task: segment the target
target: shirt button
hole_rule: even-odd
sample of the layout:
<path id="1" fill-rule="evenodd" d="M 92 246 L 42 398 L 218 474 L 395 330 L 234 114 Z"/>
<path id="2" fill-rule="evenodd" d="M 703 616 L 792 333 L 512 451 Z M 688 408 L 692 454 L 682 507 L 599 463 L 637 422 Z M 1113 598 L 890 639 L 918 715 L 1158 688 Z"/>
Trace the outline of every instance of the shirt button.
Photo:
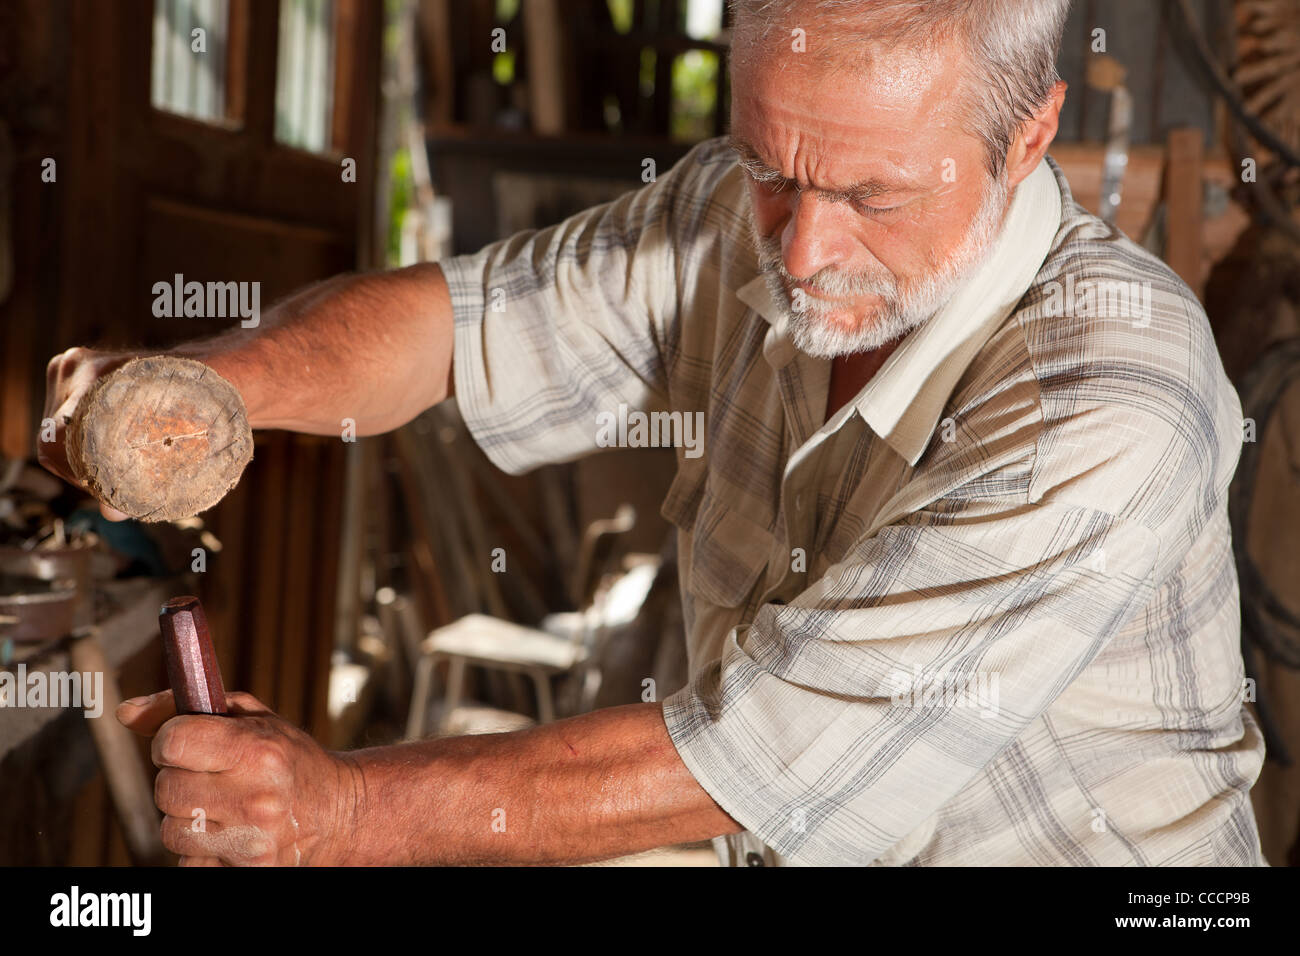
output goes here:
<path id="1" fill-rule="evenodd" d="M 746 858 L 747 865 L 751 867 L 760 867 L 765 865 L 763 858 L 758 852 L 749 852 Z"/>

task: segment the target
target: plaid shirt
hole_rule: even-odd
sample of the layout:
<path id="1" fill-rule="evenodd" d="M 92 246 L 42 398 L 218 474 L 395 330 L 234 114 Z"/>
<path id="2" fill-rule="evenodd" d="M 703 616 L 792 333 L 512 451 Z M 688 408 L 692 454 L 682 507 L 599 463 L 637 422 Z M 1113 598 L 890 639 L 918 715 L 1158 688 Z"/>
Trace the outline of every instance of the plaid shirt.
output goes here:
<path id="1" fill-rule="evenodd" d="M 927 325 L 910 334 L 854 401 L 825 419 L 830 363 L 797 352 L 756 268 L 743 174 L 722 139 L 704 142 L 654 184 L 544 230 L 522 234 L 443 263 L 455 307 L 455 392 L 472 435 L 497 465 L 512 474 L 592 452 L 603 443 L 600 422 L 659 412 L 662 429 L 702 412 L 703 450 L 683 448 L 661 513 L 677 527 L 691 682 L 663 702 L 668 732 L 692 775 L 747 832 L 714 841 L 725 864 L 1264 865 L 1249 793 L 1264 760 L 1263 738 L 1244 704 L 1238 597 L 1225 499 L 1242 441 L 1242 416 L 1197 298 L 1166 266 L 1076 204 L 1060 169 L 1048 159 L 1019 187 L 990 260 Z"/>

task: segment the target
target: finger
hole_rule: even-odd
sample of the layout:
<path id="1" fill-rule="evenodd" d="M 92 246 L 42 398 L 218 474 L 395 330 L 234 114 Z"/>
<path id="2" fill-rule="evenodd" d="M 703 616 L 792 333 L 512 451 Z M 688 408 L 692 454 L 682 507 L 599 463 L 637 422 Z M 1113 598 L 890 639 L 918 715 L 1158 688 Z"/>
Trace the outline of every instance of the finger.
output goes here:
<path id="1" fill-rule="evenodd" d="M 146 697 L 135 697 L 122 702 L 116 710 L 116 716 L 120 723 L 141 736 L 153 736 L 169 720 L 176 715 L 174 697 L 171 690 L 165 690 Z"/>
<path id="2" fill-rule="evenodd" d="M 46 376 L 46 398 L 44 410 L 45 417 L 49 417 L 56 407 L 66 400 L 63 385 L 67 364 L 78 359 L 81 349 L 70 349 L 55 356 L 47 363 Z"/>
<path id="3" fill-rule="evenodd" d="M 154 789 L 154 803 L 163 814 L 192 822 L 200 828 L 213 822 L 239 821 L 277 832 L 291 818 L 291 808 L 288 796 L 247 778 L 230 774 L 199 772 L 164 766 L 156 775 Z"/>
<path id="4" fill-rule="evenodd" d="M 151 750 L 154 764 L 160 768 L 168 767 L 205 773 L 222 773 L 240 766 L 251 742 L 265 740 L 268 735 L 266 728 L 252 724 L 259 718 L 253 717 L 237 720 L 215 715 L 187 715 L 173 718 L 165 723 L 154 736 Z"/>
<path id="5" fill-rule="evenodd" d="M 109 521 L 118 522 L 129 519 L 129 515 L 117 510 L 106 504 L 101 502 L 100 505 L 100 511 L 103 517 Z"/>
<path id="6" fill-rule="evenodd" d="M 180 858 L 178 865 L 188 867 L 222 867 L 226 865 L 214 857 L 207 857 L 188 856 Z"/>
<path id="7" fill-rule="evenodd" d="M 75 487 L 87 490 L 84 485 L 73 473 L 67 458 L 67 448 L 66 443 L 67 427 L 61 416 L 54 416 L 54 435 L 47 441 L 44 422 L 37 442 L 36 455 L 38 463 L 48 471 Z"/>
<path id="8" fill-rule="evenodd" d="M 44 417 L 48 417 L 55 395 L 62 355 L 56 355 L 47 362 L 46 375 L 46 386 L 44 411 Z"/>

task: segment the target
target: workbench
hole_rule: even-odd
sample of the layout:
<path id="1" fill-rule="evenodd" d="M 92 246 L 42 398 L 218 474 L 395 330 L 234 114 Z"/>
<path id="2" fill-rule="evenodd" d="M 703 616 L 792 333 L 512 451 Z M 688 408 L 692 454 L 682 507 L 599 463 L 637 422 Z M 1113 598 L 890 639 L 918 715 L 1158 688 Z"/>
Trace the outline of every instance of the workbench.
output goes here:
<path id="1" fill-rule="evenodd" d="M 108 599 L 109 612 L 97 621 L 100 642 L 110 665 L 116 669 L 150 642 L 158 640 L 158 620 L 159 606 L 185 585 L 173 579 L 131 579 L 98 585 L 100 593 Z M 63 707 L 34 707 L 0 707 L 0 760 L 63 713 Z M 29 673 L 39 670 L 57 672 L 70 670 L 70 664 L 66 641 L 61 641 L 31 657 L 20 658 Z M 2 669 L 15 671 L 17 664 L 16 660 Z"/>
<path id="2" fill-rule="evenodd" d="M 98 837 L 76 836 L 88 827 L 92 834 L 102 826 L 97 817 L 82 819 L 87 811 L 83 798 L 87 784 L 101 772 L 101 759 L 91 733 L 91 723 L 80 710 L 55 707 L 9 707 L 0 709 L 0 865 L 66 865 L 80 849 L 80 859 L 95 859 L 108 850 L 96 849 Z M 193 581 L 185 577 L 173 578 L 142 578 L 98 584 L 96 606 L 97 641 L 108 670 L 117 672 L 159 639 L 158 618 L 160 605 L 171 596 L 193 589 Z M 15 659 L 2 669 L 16 673 L 20 661 L 29 673 L 72 671 L 68 638 L 34 651 L 17 646 Z M 140 752 L 138 774 L 149 774 L 147 756 Z M 116 721 L 110 703 L 98 721 Z M 143 807 L 136 827 L 154 826 L 142 817 Z M 151 803 L 147 790 L 142 801 Z"/>

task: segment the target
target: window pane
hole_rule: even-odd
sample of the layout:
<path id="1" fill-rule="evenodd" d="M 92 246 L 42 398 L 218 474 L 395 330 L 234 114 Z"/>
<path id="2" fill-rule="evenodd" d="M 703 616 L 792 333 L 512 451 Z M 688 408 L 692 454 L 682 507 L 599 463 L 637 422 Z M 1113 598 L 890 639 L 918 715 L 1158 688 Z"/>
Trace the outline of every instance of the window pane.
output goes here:
<path id="1" fill-rule="evenodd" d="M 277 66 L 276 117 L 276 139 L 288 145 L 317 152 L 327 150 L 331 142 L 331 121 L 333 106 L 335 21 L 333 0 L 281 0 Z"/>
<path id="2" fill-rule="evenodd" d="M 723 6 L 723 0 L 686 0 L 685 9 L 685 29 L 688 36 L 701 40 L 712 40 L 717 38 L 721 30 Z"/>
<path id="3" fill-rule="evenodd" d="M 719 78 L 719 63 L 717 54 L 710 51 L 692 50 L 676 57 L 672 64 L 672 80 L 673 88 L 671 122 L 671 133 L 674 139 L 691 142 L 702 140 L 714 135 L 714 115 L 716 110 Z"/>
<path id="4" fill-rule="evenodd" d="M 211 122 L 226 120 L 226 80 L 229 0 L 155 0 L 154 11 L 151 81 L 151 102 L 155 108 Z"/>
<path id="5" fill-rule="evenodd" d="M 633 0 L 607 0 L 611 20 L 615 30 L 620 34 L 625 34 L 630 31 L 633 23 Z"/>

